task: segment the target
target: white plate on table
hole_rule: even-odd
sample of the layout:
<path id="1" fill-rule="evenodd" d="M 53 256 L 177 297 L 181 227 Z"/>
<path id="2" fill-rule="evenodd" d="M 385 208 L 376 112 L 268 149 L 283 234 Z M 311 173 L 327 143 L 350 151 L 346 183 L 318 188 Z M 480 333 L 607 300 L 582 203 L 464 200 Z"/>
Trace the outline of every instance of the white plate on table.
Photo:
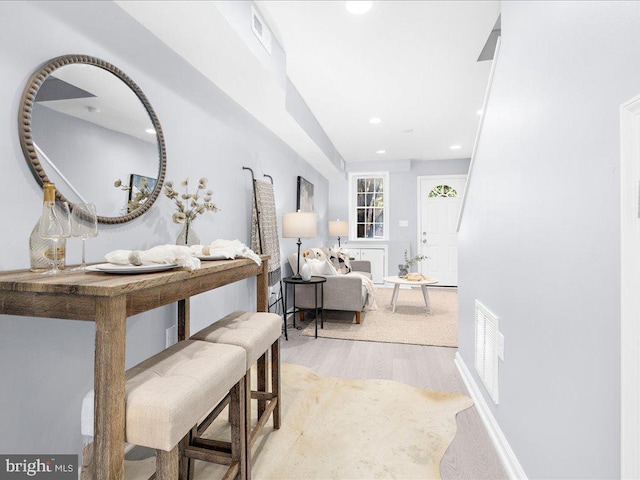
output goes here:
<path id="1" fill-rule="evenodd" d="M 88 266 L 87 266 L 86 270 L 96 272 L 119 274 L 136 274 L 158 272 L 164 271 L 176 268 L 178 264 L 147 264 L 139 266 L 127 265 L 118 265 L 106 263 Z"/>
<path id="2" fill-rule="evenodd" d="M 234 258 L 229 258 L 225 255 L 221 254 L 214 254 L 212 255 L 201 255 L 197 256 L 197 258 L 204 261 L 219 260 L 230 260 Z"/>

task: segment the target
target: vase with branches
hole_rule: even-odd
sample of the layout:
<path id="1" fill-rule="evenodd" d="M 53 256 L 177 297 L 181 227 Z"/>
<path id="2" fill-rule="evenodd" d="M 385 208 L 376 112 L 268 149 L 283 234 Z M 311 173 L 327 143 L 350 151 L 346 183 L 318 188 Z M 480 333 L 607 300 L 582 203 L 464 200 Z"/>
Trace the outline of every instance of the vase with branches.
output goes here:
<path id="1" fill-rule="evenodd" d="M 408 252 L 406 249 L 404 252 L 404 263 L 398 265 L 399 271 L 398 277 L 405 278 L 409 272 L 409 269 L 415 264 L 424 260 L 428 259 L 429 257 L 420 254 L 415 256 L 411 258 L 408 257 Z"/>
<path id="2" fill-rule="evenodd" d="M 176 244 L 183 245 L 194 245 L 200 243 L 200 239 L 192 227 L 192 222 L 200 215 L 206 212 L 216 212 L 220 209 L 212 202 L 212 197 L 213 191 L 207 188 L 207 178 L 203 177 L 198 181 L 197 187 L 194 193 L 189 193 L 189 179 L 187 178 L 180 183 L 185 189 L 185 193 L 179 194 L 174 188 L 173 182 L 169 181 L 165 182 L 164 189 L 164 193 L 167 198 L 174 201 L 177 210 L 172 217 L 173 222 L 184 225 L 183 229 L 177 239 Z"/>

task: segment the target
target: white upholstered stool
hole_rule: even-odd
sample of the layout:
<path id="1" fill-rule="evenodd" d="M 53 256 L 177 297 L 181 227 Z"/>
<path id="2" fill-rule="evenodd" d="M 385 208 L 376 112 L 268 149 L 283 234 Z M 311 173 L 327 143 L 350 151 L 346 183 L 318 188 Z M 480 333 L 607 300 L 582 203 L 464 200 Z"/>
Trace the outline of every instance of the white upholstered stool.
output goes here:
<path id="1" fill-rule="evenodd" d="M 233 415 L 232 422 L 232 450 L 224 464 L 230 465 L 225 478 L 245 478 L 246 458 L 244 417 L 246 358 L 245 350 L 236 346 L 187 340 L 174 345 L 128 370 L 126 374 L 126 442 L 156 449 L 156 479 L 178 479 L 179 445 L 183 439 L 211 409 L 212 398 L 219 399 L 231 395 L 230 403 Z M 186 446 L 187 450 L 195 447 Z"/>
<path id="2" fill-rule="evenodd" d="M 251 477 L 251 450 L 260 432 L 273 412 L 273 429 L 279 429 L 281 420 L 281 389 L 279 341 L 282 329 L 282 320 L 280 316 L 273 313 L 236 311 L 195 334 L 190 338 L 217 344 L 226 344 L 241 347 L 246 351 L 246 362 L 245 390 L 247 397 L 245 404 L 245 419 L 247 454 L 247 478 Z M 251 429 L 251 409 L 250 402 L 252 398 L 257 400 L 258 406 L 258 415 L 256 428 Z M 252 365 L 257 362 L 257 391 L 251 391 L 251 381 L 250 370 Z M 271 351 L 271 392 L 267 386 L 267 360 L 270 349 Z M 205 429 L 198 428 L 198 434 L 202 434 Z"/>

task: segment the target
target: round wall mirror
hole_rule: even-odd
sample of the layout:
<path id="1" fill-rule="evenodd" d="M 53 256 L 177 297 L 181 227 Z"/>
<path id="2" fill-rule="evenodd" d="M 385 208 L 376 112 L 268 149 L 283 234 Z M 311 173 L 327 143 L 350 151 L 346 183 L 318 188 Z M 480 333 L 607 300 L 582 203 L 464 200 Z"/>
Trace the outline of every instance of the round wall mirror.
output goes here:
<path id="1" fill-rule="evenodd" d="M 47 182 L 55 183 L 59 199 L 73 203 L 94 203 L 101 223 L 115 224 L 130 221 L 148 210 L 160 193 L 166 170 L 166 157 L 164 139 L 159 121 L 142 91 L 129 77 L 116 67 L 102 60 L 88 56 L 68 55 L 53 59 L 32 75 L 23 94 L 19 114 L 19 130 L 21 145 L 27 161 L 36 179 L 41 185 Z"/>

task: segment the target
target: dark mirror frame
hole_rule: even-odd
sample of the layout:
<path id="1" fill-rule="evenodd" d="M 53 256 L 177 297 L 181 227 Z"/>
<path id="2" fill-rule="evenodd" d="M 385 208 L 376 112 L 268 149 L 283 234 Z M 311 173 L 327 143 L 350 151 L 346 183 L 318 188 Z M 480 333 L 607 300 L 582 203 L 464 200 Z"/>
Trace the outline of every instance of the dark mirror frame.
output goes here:
<path id="1" fill-rule="evenodd" d="M 39 159 L 32 140 L 31 125 L 31 116 L 35 98 L 39 89 L 46 79 L 57 69 L 69 64 L 86 64 L 93 65 L 108 71 L 124 82 L 137 96 L 147 111 L 155 129 L 157 137 L 159 160 L 158 178 L 154 189 L 148 199 L 137 209 L 125 215 L 114 217 L 98 216 L 98 222 L 106 224 L 116 224 L 128 222 L 145 213 L 153 204 L 161 192 L 166 172 L 166 151 L 164 138 L 160 123 L 153 109 L 142 91 L 134 81 L 118 68 L 111 64 L 95 57 L 83 55 L 64 55 L 51 60 L 43 66 L 31 76 L 23 93 L 18 114 L 19 137 L 22 149 L 28 164 L 37 182 L 42 186 L 49 180 Z M 68 201 L 57 189 L 56 196 L 61 201 Z"/>

